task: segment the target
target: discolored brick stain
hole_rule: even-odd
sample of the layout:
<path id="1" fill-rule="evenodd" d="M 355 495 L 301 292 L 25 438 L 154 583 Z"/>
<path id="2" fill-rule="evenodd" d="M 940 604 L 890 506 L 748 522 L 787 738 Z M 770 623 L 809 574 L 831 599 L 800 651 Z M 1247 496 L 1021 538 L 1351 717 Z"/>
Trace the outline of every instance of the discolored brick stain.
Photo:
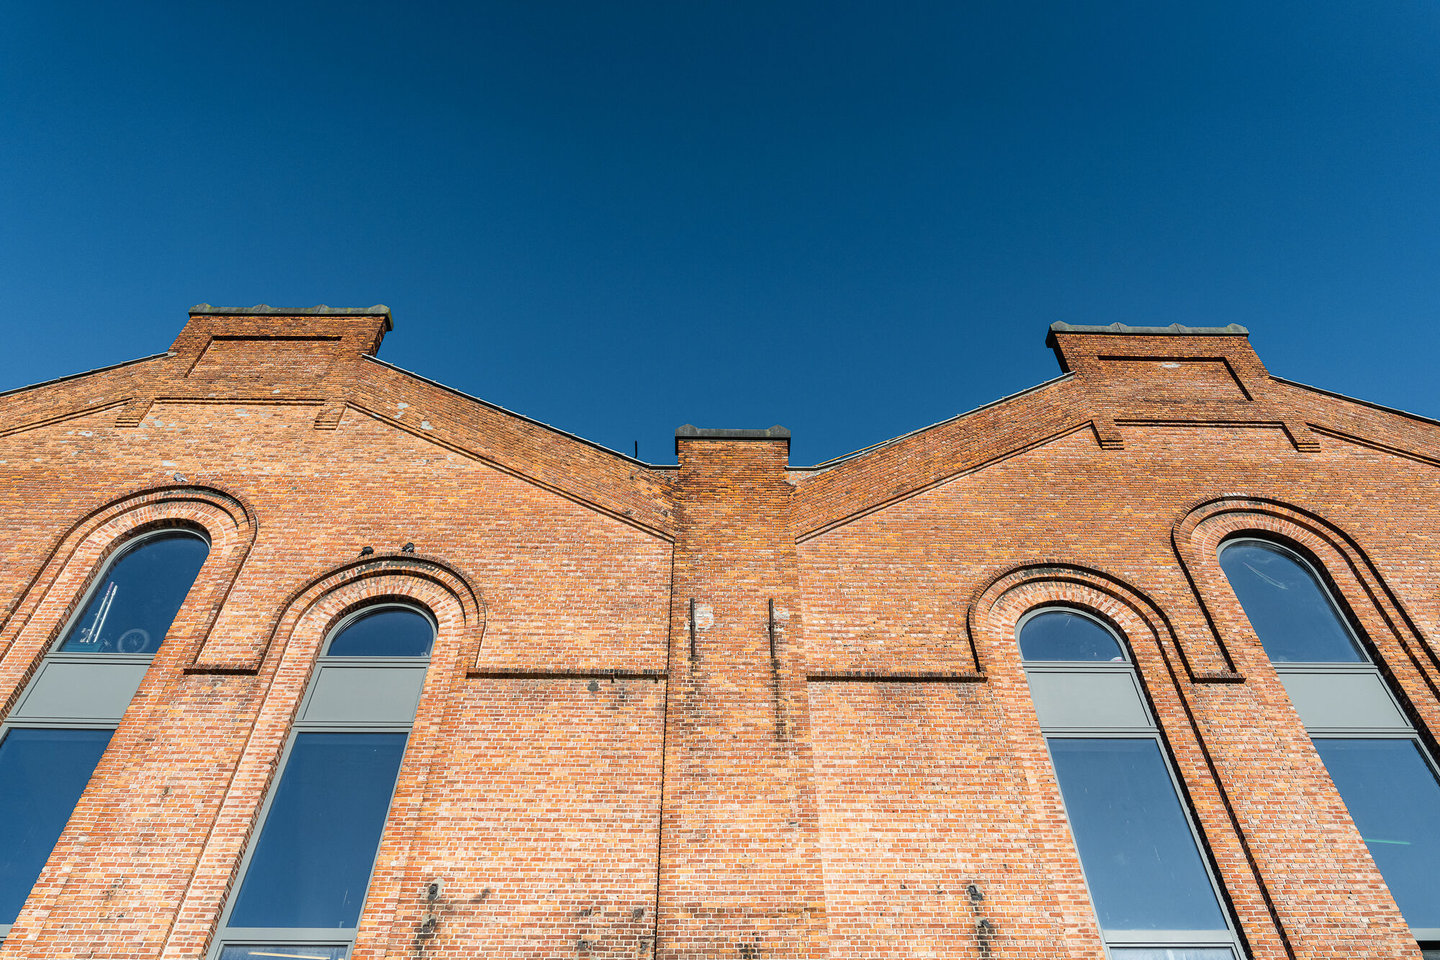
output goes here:
<path id="1" fill-rule="evenodd" d="M 9 710 L 107 555 L 134 532 L 177 523 L 205 529 L 212 553 L 1 952 L 0 958 L 205 957 L 326 629 L 359 603 L 403 597 L 434 610 L 440 630 L 356 940 L 355 959 L 412 958 L 1094 958 L 1105 953 L 1014 644 L 1014 622 L 1037 604 L 1081 605 L 1122 630 L 1249 956 L 1256 958 L 1412 958 L 1417 948 L 1212 555 L 1224 537 L 1258 530 L 1299 545 L 1318 558 L 1419 728 L 1439 732 L 1440 425 L 1271 377 L 1242 333 L 1053 331 L 1064 375 L 1010 399 L 816 468 L 791 465 L 784 437 L 679 436 L 677 466 L 648 466 L 378 362 L 384 316 L 200 311 L 164 355 L 0 396 L 0 519 L 7 547 L 0 559 L 0 700 Z"/>

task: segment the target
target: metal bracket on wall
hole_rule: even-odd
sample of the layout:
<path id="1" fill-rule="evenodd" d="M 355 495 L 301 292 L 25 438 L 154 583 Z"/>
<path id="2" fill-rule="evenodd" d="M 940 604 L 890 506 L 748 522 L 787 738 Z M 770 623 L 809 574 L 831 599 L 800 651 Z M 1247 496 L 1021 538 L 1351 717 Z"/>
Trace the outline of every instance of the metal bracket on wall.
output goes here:
<path id="1" fill-rule="evenodd" d="M 689 658 L 692 664 L 698 661 L 697 640 L 696 611 L 696 603 L 695 598 L 689 598 L 688 624 L 689 632 Z"/>
<path id="2" fill-rule="evenodd" d="M 779 629 L 775 611 L 775 603 L 773 598 L 768 600 L 768 635 L 771 675 L 772 692 L 775 714 L 775 729 L 776 739 L 783 741 L 786 737 L 786 724 L 781 696 L 780 665 L 777 646 Z"/>

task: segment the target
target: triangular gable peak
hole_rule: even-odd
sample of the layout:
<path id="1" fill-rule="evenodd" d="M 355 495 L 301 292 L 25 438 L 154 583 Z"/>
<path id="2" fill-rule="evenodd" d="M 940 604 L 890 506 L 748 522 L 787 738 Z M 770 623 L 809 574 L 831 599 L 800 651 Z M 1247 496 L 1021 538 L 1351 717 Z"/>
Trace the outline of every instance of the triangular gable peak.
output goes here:
<path id="1" fill-rule="evenodd" d="M 666 539 L 674 538 L 673 471 L 655 467 L 382 362 L 374 356 L 392 323 L 389 307 L 228 308 L 197 305 L 169 352 L 0 395 L 0 436 L 104 411 L 120 429 L 139 427 L 156 401 L 276 403 L 313 407 L 315 429 L 335 429 L 346 414 L 364 415 L 485 463 Z M 1129 428 L 1171 424 L 1267 427 L 1281 432 L 1297 453 L 1317 452 L 1328 437 L 1440 467 L 1440 423 L 1271 376 L 1251 346 L 1246 328 L 1054 324 L 1047 337 L 1064 375 L 1000 401 L 815 468 L 793 468 L 795 535 L 801 540 L 961 475 L 1083 429 L 1104 449 L 1123 449 Z"/>
<path id="2" fill-rule="evenodd" d="M 315 430 L 336 430 L 346 416 L 365 416 L 475 460 L 664 539 L 674 539 L 667 472 L 378 361 L 375 354 L 393 323 L 389 307 L 337 308 L 214 307 L 203 303 L 189 310 L 189 320 L 166 355 L 0 396 L 0 435 L 23 431 L 80 415 L 111 410 L 117 430 L 140 428 L 154 404 L 279 404 L 313 409 Z"/>
<path id="3" fill-rule="evenodd" d="M 362 415 L 478 461 L 662 538 L 672 538 L 670 505 L 662 480 L 640 462 L 379 361 L 374 354 L 393 324 L 388 307 L 296 310 L 261 307 L 239 310 L 201 307 L 191 311 L 191 320 L 172 348 L 184 364 L 188 396 L 242 397 L 317 404 L 316 429 L 336 429 L 345 415 Z"/>
<path id="4" fill-rule="evenodd" d="M 1100 449 L 1124 450 L 1127 429 L 1171 425 L 1268 428 L 1282 433 L 1295 453 L 1318 453 L 1326 437 L 1353 442 L 1440 466 L 1440 424 L 1271 376 L 1251 346 L 1247 329 L 1237 324 L 1217 327 L 1052 324 L 1047 339 L 1064 372 L 1064 376 L 985 407 L 796 475 L 800 489 L 795 520 L 796 538 L 802 541 L 952 479 L 1081 430 L 1089 431 Z M 1417 437 L 1426 437 L 1430 442 L 1417 448 Z"/>
<path id="5" fill-rule="evenodd" d="M 1440 466 L 1440 422 L 1305 385 L 1269 374 L 1248 341 L 1248 331 L 1240 325 L 1197 328 L 1174 324 L 1168 327 L 1088 326 L 1054 323 L 1047 338 L 1063 369 L 1074 372 L 1089 394 L 1098 420 L 1107 416 L 1115 429 L 1109 440 L 1122 446 L 1126 424 L 1196 424 L 1280 426 L 1298 452 L 1318 452 L 1326 437 L 1354 442 Z"/>
<path id="6" fill-rule="evenodd" d="M 338 417 L 337 399 L 344 393 L 356 361 L 374 354 L 392 324 L 389 308 L 382 305 L 365 308 L 273 308 L 265 305 L 243 308 L 218 308 L 202 303 L 189 311 L 189 320 L 168 352 L 0 394 L 0 435 L 19 432 L 81 415 L 114 409 L 116 427 L 139 427 L 155 401 L 245 401 L 309 405 L 318 408 L 317 426 L 332 425 Z"/>

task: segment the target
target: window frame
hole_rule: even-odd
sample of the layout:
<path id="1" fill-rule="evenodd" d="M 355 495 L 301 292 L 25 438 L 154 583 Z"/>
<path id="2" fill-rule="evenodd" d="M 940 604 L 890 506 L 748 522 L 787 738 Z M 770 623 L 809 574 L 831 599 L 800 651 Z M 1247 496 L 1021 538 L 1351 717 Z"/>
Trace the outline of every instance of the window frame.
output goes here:
<path id="1" fill-rule="evenodd" d="M 1061 603 L 1048 603 L 1029 609 L 1015 622 L 1014 637 L 1039 724 L 1058 789 L 1060 785 L 1050 741 L 1059 739 L 1086 740 L 1106 739 L 1154 742 L 1225 925 L 1225 930 L 1176 930 L 1108 929 L 1101 925 L 1091 888 L 1090 873 L 1081 857 L 1063 787 L 1057 791 L 1081 868 L 1081 873 L 1107 956 L 1114 950 L 1137 948 L 1168 949 L 1229 949 L 1235 960 L 1242 960 L 1247 956 L 1229 903 L 1207 843 L 1194 814 L 1193 805 L 1178 772 L 1124 632 L 1103 617 L 1085 608 Z M 1058 723 L 1044 721 L 1030 677 L 1032 673 L 1054 675 L 1128 675 L 1134 683 L 1137 700 L 1147 722 L 1135 725 Z M 1026 624 L 1041 615 L 1057 612 L 1079 615 L 1098 624 L 1114 638 L 1123 661 L 1065 660 L 1026 660 L 1019 640 Z"/>
<path id="2" fill-rule="evenodd" d="M 267 824 L 296 743 L 301 735 L 308 733 L 403 733 L 407 737 L 388 797 L 357 918 L 364 915 L 401 774 L 410 755 L 413 719 L 409 722 L 353 720 L 309 720 L 303 719 L 325 668 L 386 665 L 408 670 L 429 665 L 439 633 L 438 621 L 430 611 L 418 603 L 388 600 L 363 605 L 340 619 L 324 636 L 310 677 L 275 768 L 275 773 L 254 820 L 255 826 L 234 872 L 232 885 L 217 925 L 206 960 L 218 960 L 227 947 L 265 946 L 343 948 L 347 957 L 352 953 L 359 926 L 353 928 L 235 927 L 228 925 Z M 328 656 L 331 642 L 358 620 L 379 610 L 399 608 L 422 615 L 433 630 L 430 653 L 423 657 L 373 656 Z"/>
<path id="3" fill-rule="evenodd" d="M 140 549 L 148 542 L 177 536 L 189 536 L 206 544 L 207 554 L 200 571 L 208 560 L 214 545 L 209 533 L 202 528 L 183 524 L 150 528 L 129 536 L 105 558 L 66 620 L 65 626 L 55 636 L 45 659 L 72 662 L 152 662 L 165 640 L 163 636 L 155 651 L 148 653 L 112 653 L 81 651 L 65 651 L 61 649 L 70 639 L 95 596 L 107 580 L 110 571 L 126 557 Z M 199 580 L 199 569 L 189 589 Z"/>
<path id="4" fill-rule="evenodd" d="M 1414 743 L 1422 760 L 1440 785 L 1440 765 L 1423 728 L 1416 725 L 1413 715 L 1389 678 L 1367 636 L 1359 627 L 1354 613 L 1341 600 L 1324 567 L 1284 539 L 1244 533 L 1224 539 L 1216 548 L 1216 561 L 1226 549 L 1245 543 L 1257 543 L 1286 555 L 1308 572 L 1328 602 L 1337 621 L 1348 634 L 1363 659 L 1359 661 L 1276 661 L 1270 658 L 1262 637 L 1250 625 L 1268 661 L 1287 690 L 1287 694 L 1311 740 L 1407 740 Z M 1378 682 L 1391 702 L 1401 723 L 1387 726 L 1359 725 L 1340 723 L 1312 722 L 1315 717 L 1299 710 L 1286 678 L 1321 675 L 1372 678 Z M 1440 927 L 1410 927 L 1411 933 L 1424 951 L 1440 948 Z M 1249 615 L 1226 574 L 1226 583 L 1249 623 Z M 1332 785 L 1349 812 L 1349 805 L 1330 776 Z M 1329 771 L 1317 749 L 1316 754 L 1329 777 Z"/>
<path id="5" fill-rule="evenodd" d="M 1014 634 L 1017 649 L 1021 654 L 1022 664 L 1028 669 L 1033 665 L 1043 665 L 1052 664 L 1061 666 L 1087 668 L 1117 668 L 1133 671 L 1135 666 L 1133 655 L 1120 630 L 1106 619 L 1087 609 L 1062 603 L 1048 603 L 1029 609 L 1016 620 Z M 1094 623 L 1111 635 L 1122 657 L 1121 661 L 1107 660 L 1032 660 L 1025 657 L 1019 641 L 1025 627 L 1029 622 L 1042 616 L 1057 612 L 1077 615 Z"/>
<path id="6" fill-rule="evenodd" d="M 139 673 L 136 689 L 163 646 L 164 636 L 154 652 L 135 654 L 61 650 L 79 624 L 95 595 L 107 581 L 110 571 L 122 560 L 149 542 L 178 535 L 194 537 L 206 545 L 206 556 L 186 590 L 181 608 L 198 582 L 213 549 L 213 542 L 206 530 L 189 525 L 172 525 L 148 529 L 126 536 L 97 567 L 89 583 L 60 630 L 55 633 L 47 649 L 7 715 L 0 722 L 0 744 L 16 729 L 49 730 L 109 730 L 113 733 L 121 723 L 134 695 L 133 691 L 123 707 L 112 717 L 52 715 L 24 715 L 28 699 L 40 685 L 46 669 L 50 664 L 68 664 L 123 668 L 145 667 Z M 9 935 L 13 924 L 0 922 L 0 946 Z M 110 748 L 108 743 L 96 766 L 96 770 Z M 94 777 L 93 770 L 85 788 Z"/>
<path id="7" fill-rule="evenodd" d="M 1219 560 L 1225 551 L 1244 543 L 1253 543 L 1275 550 L 1288 556 L 1308 572 L 1329 605 L 1333 614 L 1361 656 L 1359 661 L 1318 660 L 1296 661 L 1274 661 L 1265 650 L 1267 659 L 1281 671 L 1302 671 L 1309 667 L 1316 666 L 1335 668 L 1337 673 L 1344 668 L 1361 669 L 1378 665 L 1353 613 L 1341 599 L 1328 574 L 1317 561 L 1312 561 L 1305 552 L 1281 537 L 1269 538 L 1248 533 L 1242 533 L 1223 539 L 1215 549 L 1215 560 L 1225 578 L 1227 587 L 1235 598 L 1252 630 L 1264 650 L 1264 640 L 1260 637 Z"/>

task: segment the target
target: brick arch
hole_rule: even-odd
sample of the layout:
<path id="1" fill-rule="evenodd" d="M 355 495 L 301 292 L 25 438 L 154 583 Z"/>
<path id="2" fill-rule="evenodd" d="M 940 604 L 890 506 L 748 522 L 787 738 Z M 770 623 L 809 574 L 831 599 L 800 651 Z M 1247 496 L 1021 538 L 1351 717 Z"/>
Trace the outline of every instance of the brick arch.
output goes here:
<path id="1" fill-rule="evenodd" d="M 1225 541 L 1246 535 L 1278 542 L 1295 550 L 1315 564 L 1359 627 L 1363 641 L 1382 668 L 1388 668 L 1411 698 L 1424 689 L 1431 704 L 1440 696 L 1440 658 L 1358 542 L 1344 530 L 1311 510 L 1269 498 L 1231 496 L 1204 501 L 1191 508 L 1172 528 L 1172 545 L 1212 632 L 1208 642 L 1188 652 L 1197 659 L 1219 658 L 1233 667 L 1236 655 L 1265 656 L 1218 562 L 1218 549 Z"/>
<path id="2" fill-rule="evenodd" d="M 350 561 L 314 577 L 293 591 L 276 611 L 261 645 L 237 649 L 218 641 L 206 644 L 198 653 L 190 671 L 221 673 L 256 673 L 272 651 L 285 649 L 299 623 L 317 613 L 325 620 L 324 632 L 357 607 L 387 599 L 407 600 L 426 607 L 436 619 L 441 633 L 459 638 L 460 648 L 468 666 L 477 662 L 486 622 L 483 598 L 465 574 L 444 561 L 421 555 L 398 552 L 368 556 Z"/>
<path id="3" fill-rule="evenodd" d="M 137 535 L 166 528 L 187 528 L 204 533 L 210 540 L 210 552 L 165 640 L 169 649 L 197 647 L 207 637 L 253 545 L 258 527 L 253 509 L 239 496 L 214 486 L 170 485 L 144 488 L 96 506 L 57 536 L 7 614 L 0 636 L 0 690 L 9 702 L 68 623 L 107 559 Z"/>
<path id="4" fill-rule="evenodd" d="M 967 627 L 973 643 L 981 636 L 1014 642 L 1014 626 L 1024 613 L 1041 606 L 1063 606 L 1077 608 L 1096 615 L 1113 626 L 1130 649 L 1139 669 L 1142 642 L 1157 649 L 1167 662 L 1169 658 L 1158 646 L 1167 643 L 1178 649 L 1169 620 L 1160 608 L 1141 592 L 1118 578 L 1095 569 L 1069 563 L 1032 563 L 1009 569 L 994 578 L 978 592 L 967 613 Z"/>
<path id="5" fill-rule="evenodd" d="M 371 881 L 367 913 L 382 913 L 401 900 L 400 885 L 431 778 L 443 761 L 447 743 L 444 732 L 470 665 L 475 662 L 484 626 L 484 602 L 464 575 L 444 561 L 413 554 L 397 553 L 369 556 L 334 567 L 296 588 L 277 611 L 252 668 L 197 666 L 190 671 L 252 674 L 259 709 L 211 830 L 210 835 L 169 935 L 164 954 L 202 954 L 207 947 L 238 875 L 240 860 L 258 823 L 258 812 L 272 784 L 292 723 L 311 680 L 322 643 L 340 621 L 356 611 L 375 604 L 398 601 L 424 607 L 437 621 L 436 638 L 412 732 Z"/>
<path id="6" fill-rule="evenodd" d="M 1283 938 L 1273 893 L 1265 879 L 1195 708 L 1196 686 L 1185 682 L 1184 648 L 1188 638 L 1182 638 L 1163 609 L 1142 590 L 1116 576 L 1094 568 L 1069 563 L 1037 562 L 1010 568 L 987 582 L 971 605 L 967 622 L 978 648 L 1014 651 L 1000 669 L 1017 676 L 1003 685 L 1016 683 L 1022 670 L 1015 627 L 1023 615 L 1039 607 L 1069 607 L 1085 611 L 1109 623 L 1129 649 L 1134 667 L 1179 778 L 1183 798 L 1195 819 L 1238 924 L 1243 946 L 1257 935 Z M 1207 679 L 1235 682 L 1243 679 L 1232 673 Z M 1037 720 L 1031 736 L 1041 738 Z"/>

